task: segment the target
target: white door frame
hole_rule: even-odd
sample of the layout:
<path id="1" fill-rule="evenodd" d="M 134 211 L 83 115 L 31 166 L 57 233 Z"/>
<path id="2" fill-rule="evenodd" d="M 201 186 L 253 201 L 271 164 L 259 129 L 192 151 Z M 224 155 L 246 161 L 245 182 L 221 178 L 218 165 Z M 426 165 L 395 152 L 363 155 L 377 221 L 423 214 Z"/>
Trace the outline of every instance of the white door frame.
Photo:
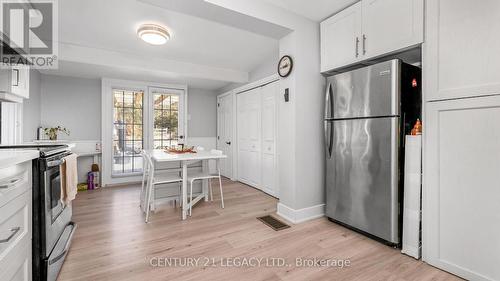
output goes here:
<path id="1" fill-rule="evenodd" d="M 184 90 L 184 111 L 183 116 L 184 124 L 185 140 L 187 137 L 187 100 L 188 90 L 187 85 L 169 84 L 154 83 L 150 82 L 124 80 L 104 78 L 101 81 L 101 97 L 102 101 L 101 106 L 101 127 L 102 155 L 102 186 L 115 185 L 140 182 L 142 178 L 142 173 L 120 176 L 112 176 L 112 165 L 111 161 L 112 155 L 111 145 L 112 140 L 113 104 L 112 90 L 116 88 L 139 91 L 143 91 L 144 95 L 144 99 L 143 104 L 144 108 L 152 108 L 152 100 L 150 101 L 149 87 L 164 88 L 180 90 Z M 151 131 L 149 127 L 152 123 L 149 123 L 151 110 L 144 110 L 143 115 L 144 125 L 148 127 L 144 130 L 144 148 L 149 149 L 151 146 L 150 139 Z"/>
<path id="2" fill-rule="evenodd" d="M 229 95 L 233 95 L 233 112 L 232 147 L 232 175 L 231 180 L 235 182 L 238 178 L 238 171 L 237 167 L 238 161 L 237 153 L 238 151 L 237 128 L 237 102 L 236 95 L 243 92 L 250 90 L 254 88 L 260 87 L 270 83 L 275 82 L 280 80 L 278 74 L 275 74 L 239 87 L 217 96 L 217 100 L 222 97 Z M 276 177 L 278 182 L 276 186 L 279 186 L 279 178 L 277 173 Z M 276 171 L 278 171 L 279 162 L 277 162 L 276 167 Z M 276 130 L 276 138 L 278 141 L 278 130 Z M 279 113 L 276 105 L 276 117 Z M 276 157 L 278 157 L 277 150 L 276 151 Z M 279 98 L 277 100 L 277 105 L 278 105 Z"/>

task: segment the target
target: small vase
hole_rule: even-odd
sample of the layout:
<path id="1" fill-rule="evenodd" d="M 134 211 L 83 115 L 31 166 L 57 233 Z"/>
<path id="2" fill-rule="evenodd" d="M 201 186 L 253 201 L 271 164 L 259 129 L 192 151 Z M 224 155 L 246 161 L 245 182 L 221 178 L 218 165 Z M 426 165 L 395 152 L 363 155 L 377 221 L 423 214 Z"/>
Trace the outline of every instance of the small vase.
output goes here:
<path id="1" fill-rule="evenodd" d="M 54 141 L 58 140 L 57 139 L 57 134 L 53 134 L 55 135 L 49 135 L 49 140 Z"/>

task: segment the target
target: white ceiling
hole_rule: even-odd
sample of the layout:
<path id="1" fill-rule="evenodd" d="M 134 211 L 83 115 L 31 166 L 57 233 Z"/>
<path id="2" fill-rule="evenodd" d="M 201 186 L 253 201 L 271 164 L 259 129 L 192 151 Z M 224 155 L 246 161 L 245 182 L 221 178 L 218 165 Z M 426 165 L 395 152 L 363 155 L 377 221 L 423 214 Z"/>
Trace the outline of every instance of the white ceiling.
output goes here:
<path id="1" fill-rule="evenodd" d="M 274 29 L 273 34 L 258 34 L 258 30 L 251 31 L 190 15 L 186 10 L 178 12 L 137 0 L 65 0 L 59 2 L 59 38 L 60 44 L 59 57 L 62 65 L 58 71 L 43 71 L 43 73 L 88 77 L 114 76 L 114 78 L 147 80 L 160 82 L 169 81 L 186 82 L 189 86 L 212 89 L 219 88 L 231 82 L 247 82 L 248 73 L 265 60 L 278 52 L 278 40 L 271 35 L 285 31 L 270 24 L 261 23 L 261 30 Z M 136 31 L 142 23 L 155 23 L 165 25 L 171 32 L 172 38 L 166 45 L 158 46 L 149 45 L 137 38 Z M 166 2 L 192 3 L 201 0 L 170 0 Z"/>
<path id="2" fill-rule="evenodd" d="M 321 21 L 334 14 L 355 3 L 360 0 L 260 0 L 281 8 L 315 21 Z"/>

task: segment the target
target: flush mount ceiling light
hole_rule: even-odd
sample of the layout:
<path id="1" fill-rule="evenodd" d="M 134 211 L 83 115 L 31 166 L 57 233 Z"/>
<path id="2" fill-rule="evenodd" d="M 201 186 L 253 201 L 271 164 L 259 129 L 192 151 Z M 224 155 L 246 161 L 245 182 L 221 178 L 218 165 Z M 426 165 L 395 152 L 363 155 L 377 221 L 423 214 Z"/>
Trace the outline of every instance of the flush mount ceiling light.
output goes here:
<path id="1" fill-rule="evenodd" d="M 140 26 L 137 32 L 138 36 L 144 41 L 150 44 L 155 45 L 161 45 L 166 43 L 170 38 L 170 34 L 167 29 L 159 25 L 153 24 L 145 24 L 141 26 Z"/>

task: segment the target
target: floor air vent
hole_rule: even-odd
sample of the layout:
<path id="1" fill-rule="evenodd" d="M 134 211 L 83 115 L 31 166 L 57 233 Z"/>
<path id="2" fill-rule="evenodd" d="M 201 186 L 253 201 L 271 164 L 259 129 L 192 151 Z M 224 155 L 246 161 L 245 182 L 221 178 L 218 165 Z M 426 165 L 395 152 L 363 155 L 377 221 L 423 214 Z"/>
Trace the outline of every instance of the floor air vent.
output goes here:
<path id="1" fill-rule="evenodd" d="M 290 226 L 273 217 L 269 215 L 265 216 L 256 218 L 261 221 L 265 224 L 270 227 L 276 231 L 279 231 L 285 229 L 290 228 Z"/>

